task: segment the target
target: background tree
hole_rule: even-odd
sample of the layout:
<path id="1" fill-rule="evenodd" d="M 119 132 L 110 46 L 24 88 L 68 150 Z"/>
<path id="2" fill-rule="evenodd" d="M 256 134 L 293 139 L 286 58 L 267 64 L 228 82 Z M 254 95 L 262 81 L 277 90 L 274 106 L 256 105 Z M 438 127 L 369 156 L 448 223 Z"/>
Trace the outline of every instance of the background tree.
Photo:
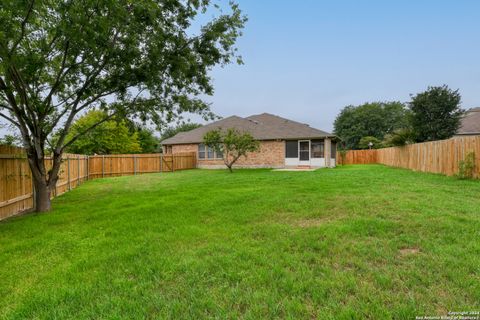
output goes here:
<path id="1" fill-rule="evenodd" d="M 18 136 L 7 134 L 0 138 L 0 145 L 14 146 L 18 146 L 17 147 L 21 145 L 21 140 Z"/>
<path id="2" fill-rule="evenodd" d="M 131 132 L 125 120 L 117 120 L 113 119 L 104 122 L 80 136 L 70 145 L 66 148 L 66 152 L 91 155 L 96 154 L 111 154 L 134 153 L 140 153 L 142 151 L 137 132 Z M 69 133 L 67 139 L 77 135 L 93 125 L 105 117 L 105 111 L 92 110 L 80 118 L 73 124 Z"/>
<path id="3" fill-rule="evenodd" d="M 362 137 L 359 142 L 358 147 L 360 149 L 377 149 L 382 147 L 382 141 L 372 136 L 365 136 L 367 137 Z M 371 142 L 372 146 L 370 148 L 370 144 Z"/>
<path id="4" fill-rule="evenodd" d="M 134 129 L 135 131 L 133 132 L 137 133 L 138 139 L 142 153 L 155 153 L 159 152 L 160 148 L 160 145 L 159 138 L 154 135 L 153 130 L 143 127 L 138 127 L 138 126 Z"/>
<path id="5" fill-rule="evenodd" d="M 216 65 L 222 65 L 235 61 L 242 63 L 236 52 L 235 43 L 246 20 L 235 3 L 231 3 L 230 9 L 223 9 L 207 0 L 197 1 L 163 0 L 69 1 L 0 1 L 0 117 L 12 123 L 20 133 L 26 152 L 36 192 L 36 211 L 50 210 L 50 194 L 57 181 L 63 152 L 87 131 L 112 118 L 120 116 L 143 121 L 152 120 L 159 128 L 184 112 L 198 113 L 206 119 L 213 117 L 207 104 L 198 97 L 214 93 L 209 72 Z M 105 118 L 76 135 L 69 135 L 73 122 L 78 115 L 93 107 L 105 111 Z M 52 151 L 53 164 L 49 171 L 44 165 L 46 146 Z M 207 12 L 210 19 L 203 25 L 194 21 Z M 57 139 L 49 139 L 53 132 L 57 132 Z M 48 145 L 50 141 L 55 141 L 55 145 Z"/>
<path id="6" fill-rule="evenodd" d="M 453 90 L 444 85 L 439 87 L 429 87 L 427 91 L 418 94 L 412 97 L 412 101 L 408 104 L 412 112 L 411 117 L 411 124 L 412 128 L 415 133 L 417 142 L 440 140 L 452 137 L 457 131 L 460 125 L 461 119 L 464 112 L 460 107 L 461 101 L 461 96 L 458 90 Z"/>
<path id="7" fill-rule="evenodd" d="M 248 152 L 254 152 L 259 150 L 259 142 L 253 138 L 251 134 L 247 132 L 242 133 L 235 129 L 230 128 L 225 131 L 219 129 L 210 131 L 205 134 L 204 139 L 205 145 L 214 149 L 218 153 L 223 154 L 223 160 L 230 172 L 233 172 L 232 167 L 237 160 L 242 156 L 247 157 Z"/>
<path id="8" fill-rule="evenodd" d="M 154 135 L 154 130 L 148 127 L 144 124 L 135 122 L 127 119 L 127 125 L 131 134 L 135 134 L 137 135 L 141 150 L 140 153 L 156 153 L 160 151 L 160 139 Z"/>
<path id="9" fill-rule="evenodd" d="M 186 122 L 188 123 L 183 123 L 176 126 L 172 126 L 168 127 L 163 130 L 162 131 L 160 140 L 162 141 L 166 139 L 174 136 L 178 133 L 180 132 L 184 132 L 192 130 L 202 126 L 201 124 Z"/>
<path id="10" fill-rule="evenodd" d="M 382 142 L 383 147 L 387 147 L 402 146 L 409 144 L 412 144 L 416 142 L 416 137 L 415 133 L 412 129 L 407 127 L 408 128 L 399 129 L 395 130 L 392 134 L 387 134 Z"/>
<path id="11" fill-rule="evenodd" d="M 383 139 L 385 135 L 390 133 L 397 129 L 402 128 L 408 125 L 408 112 L 404 104 L 397 102 L 374 102 L 365 104 L 358 106 L 348 106 L 343 109 L 337 117 L 334 123 L 334 131 L 344 142 L 347 149 L 358 149 L 361 137 L 372 136 L 379 140 Z"/>

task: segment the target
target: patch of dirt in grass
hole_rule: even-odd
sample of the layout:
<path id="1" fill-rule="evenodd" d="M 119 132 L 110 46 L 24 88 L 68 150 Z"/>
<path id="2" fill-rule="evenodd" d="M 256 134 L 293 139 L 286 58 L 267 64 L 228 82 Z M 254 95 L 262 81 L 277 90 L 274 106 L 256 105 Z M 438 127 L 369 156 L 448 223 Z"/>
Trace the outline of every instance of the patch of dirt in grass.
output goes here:
<path id="1" fill-rule="evenodd" d="M 419 253 L 420 253 L 420 249 L 415 247 L 411 247 L 413 248 L 404 248 L 399 250 L 400 257 L 401 256 L 406 256 L 415 255 Z"/>
<path id="2" fill-rule="evenodd" d="M 293 221 L 290 224 L 297 227 L 303 228 L 307 228 L 320 226 L 335 220 L 328 217 L 324 217 L 326 218 L 318 218 L 304 219 Z"/>
<path id="3" fill-rule="evenodd" d="M 338 216 L 330 215 L 318 217 L 312 217 L 298 216 L 293 213 L 278 213 L 269 219 L 263 221 L 260 223 L 272 224 L 276 224 L 288 226 L 298 228 L 312 228 L 317 227 L 331 223 L 340 220 L 344 218 L 343 216 Z"/>

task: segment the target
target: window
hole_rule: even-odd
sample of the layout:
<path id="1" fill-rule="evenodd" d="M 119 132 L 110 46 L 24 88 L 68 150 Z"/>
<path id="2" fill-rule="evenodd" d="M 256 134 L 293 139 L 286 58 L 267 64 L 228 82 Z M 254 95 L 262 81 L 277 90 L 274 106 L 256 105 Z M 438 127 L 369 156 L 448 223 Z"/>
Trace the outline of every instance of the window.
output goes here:
<path id="1" fill-rule="evenodd" d="M 205 159 L 205 145 L 203 144 L 199 144 L 198 147 L 198 158 L 201 159 Z"/>
<path id="2" fill-rule="evenodd" d="M 210 147 L 207 147 L 207 155 L 208 159 L 213 159 L 215 158 L 214 153 L 214 149 Z"/>
<path id="3" fill-rule="evenodd" d="M 312 158 L 324 158 L 324 142 L 322 141 L 316 140 L 312 140 L 311 144 L 311 148 Z"/>
<path id="4" fill-rule="evenodd" d="M 213 148 L 209 147 L 208 148 L 204 143 L 198 145 L 198 158 L 201 159 L 223 159 L 223 152 L 221 151 L 215 151 Z"/>
<path id="5" fill-rule="evenodd" d="M 286 158 L 298 158 L 298 141 L 296 140 L 292 140 L 294 141 L 286 141 L 286 150 L 285 155 L 286 153 Z"/>
<path id="6" fill-rule="evenodd" d="M 216 158 L 219 159 L 223 159 L 223 150 L 217 150 L 216 153 Z"/>

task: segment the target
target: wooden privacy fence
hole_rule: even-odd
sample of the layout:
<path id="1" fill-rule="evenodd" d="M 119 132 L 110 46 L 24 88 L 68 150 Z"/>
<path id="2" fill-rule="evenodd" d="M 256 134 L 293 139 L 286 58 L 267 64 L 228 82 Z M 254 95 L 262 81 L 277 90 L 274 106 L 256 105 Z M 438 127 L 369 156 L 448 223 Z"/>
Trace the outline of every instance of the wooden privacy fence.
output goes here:
<path id="1" fill-rule="evenodd" d="M 196 168 L 196 153 L 189 153 L 167 154 L 140 154 L 106 155 L 89 156 L 72 154 L 64 154 L 57 184 L 53 192 L 52 197 L 62 194 L 78 186 L 86 180 L 107 177 L 140 174 L 158 172 L 170 172 L 187 169 Z M 30 209 L 34 209 L 34 191 L 30 169 L 23 149 L 0 145 L 0 220 Z M 51 168 L 52 162 L 51 158 L 45 158 L 47 169 Z"/>
<path id="2" fill-rule="evenodd" d="M 480 178 L 480 136 L 470 136 L 466 137 L 458 137 L 444 140 L 414 144 L 399 147 L 395 147 L 372 150 L 352 150 L 347 152 L 345 159 L 344 164 L 362 164 L 377 163 L 395 167 L 405 168 L 418 171 L 444 174 L 450 176 L 458 173 L 458 169 L 461 161 L 465 159 L 466 155 L 471 152 L 475 152 L 475 170 L 474 174 L 476 178 Z M 342 164 L 340 152 L 336 156 Z"/>
<path id="3" fill-rule="evenodd" d="M 344 160 L 341 156 L 341 152 L 337 152 L 337 156 L 336 158 L 338 162 L 338 164 L 372 164 L 377 163 L 377 150 L 349 150 L 350 151 L 347 151 Z"/>
<path id="4" fill-rule="evenodd" d="M 88 156 L 89 178 L 97 178 L 138 174 L 160 172 L 170 172 L 187 169 L 191 169 L 196 167 L 196 152 L 188 152 L 190 153 L 162 154 L 125 154 Z"/>

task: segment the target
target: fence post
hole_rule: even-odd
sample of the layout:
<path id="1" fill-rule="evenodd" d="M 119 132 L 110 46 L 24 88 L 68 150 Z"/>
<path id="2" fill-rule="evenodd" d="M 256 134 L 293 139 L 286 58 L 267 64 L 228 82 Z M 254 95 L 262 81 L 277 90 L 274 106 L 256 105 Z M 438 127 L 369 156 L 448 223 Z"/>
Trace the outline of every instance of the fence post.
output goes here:
<path id="1" fill-rule="evenodd" d="M 174 172 L 175 168 L 175 157 L 173 153 L 172 154 L 172 172 Z"/>
<path id="2" fill-rule="evenodd" d="M 69 192 L 71 190 L 70 173 L 70 157 L 68 157 L 67 160 L 67 174 L 68 188 Z"/>
<path id="3" fill-rule="evenodd" d="M 160 172 L 163 172 L 163 154 L 160 154 Z"/>
<path id="4" fill-rule="evenodd" d="M 78 155 L 77 158 L 77 169 L 78 167 L 77 174 L 77 186 L 80 185 L 81 180 L 80 179 L 80 155 Z"/>
<path id="5" fill-rule="evenodd" d="M 105 155 L 102 155 L 102 179 L 105 175 Z"/>
<path id="6" fill-rule="evenodd" d="M 137 160 L 136 162 L 137 158 L 135 154 L 133 155 L 134 169 L 134 175 L 136 175 L 137 167 L 136 169 L 137 164 Z"/>
<path id="7" fill-rule="evenodd" d="M 89 180 L 89 160 L 90 156 L 87 155 L 86 158 L 86 179 Z"/>

